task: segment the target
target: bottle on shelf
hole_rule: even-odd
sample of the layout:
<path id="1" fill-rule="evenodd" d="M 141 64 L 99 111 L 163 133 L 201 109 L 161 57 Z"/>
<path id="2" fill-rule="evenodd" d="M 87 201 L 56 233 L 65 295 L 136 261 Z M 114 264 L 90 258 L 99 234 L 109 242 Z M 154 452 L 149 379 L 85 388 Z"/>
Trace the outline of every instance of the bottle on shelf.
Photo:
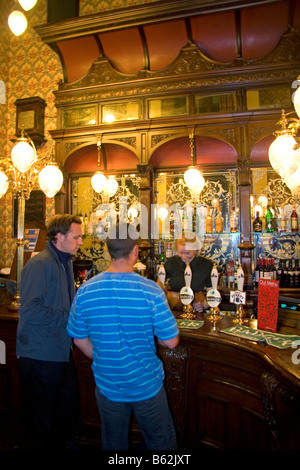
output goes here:
<path id="1" fill-rule="evenodd" d="M 188 228 L 189 223 L 188 225 L 189 219 L 188 221 L 188 216 L 185 210 L 183 211 L 182 220 L 182 229 L 184 230 L 188 230 L 189 226 Z"/>
<path id="2" fill-rule="evenodd" d="M 198 219 L 196 209 L 195 207 L 193 214 L 193 232 L 196 233 L 198 232 Z"/>
<path id="3" fill-rule="evenodd" d="M 279 225 L 279 232 L 286 232 L 286 218 L 284 213 L 284 209 L 282 208 L 280 208 Z"/>
<path id="4" fill-rule="evenodd" d="M 267 211 L 265 216 L 266 224 L 266 232 L 272 232 L 274 231 L 273 226 L 273 214 L 271 210 L 271 208 L 268 204 L 267 209 Z"/>
<path id="5" fill-rule="evenodd" d="M 258 287 L 259 281 L 260 268 L 261 264 L 261 260 L 262 259 L 258 258 L 257 259 L 255 270 L 254 283 L 255 281 L 255 287 Z"/>
<path id="6" fill-rule="evenodd" d="M 295 205 L 293 205 L 293 208 L 291 214 L 291 231 L 294 232 L 298 232 L 298 217 L 297 213 L 295 209 Z"/>
<path id="7" fill-rule="evenodd" d="M 288 265 L 288 261 L 285 261 L 283 265 L 283 286 L 281 287 L 289 287 L 289 282 Z"/>
<path id="8" fill-rule="evenodd" d="M 206 233 L 213 233 L 213 221 L 212 219 L 210 207 L 207 207 L 207 215 L 205 221 L 205 225 Z"/>
<path id="9" fill-rule="evenodd" d="M 259 211 L 256 212 L 256 217 L 254 221 L 253 222 L 253 231 L 256 232 L 262 232 L 262 221 L 259 216 Z"/>
<path id="10" fill-rule="evenodd" d="M 279 281 L 279 287 L 283 287 L 283 261 L 284 260 L 280 259 L 276 274 L 276 280 Z"/>
<path id="11" fill-rule="evenodd" d="M 232 233 L 236 233 L 238 230 L 238 219 L 235 207 L 232 207 L 232 210 L 230 218 L 230 232 Z"/>
<path id="12" fill-rule="evenodd" d="M 215 220 L 216 233 L 223 233 L 224 225 L 224 220 L 221 212 L 218 212 L 218 213 Z"/>

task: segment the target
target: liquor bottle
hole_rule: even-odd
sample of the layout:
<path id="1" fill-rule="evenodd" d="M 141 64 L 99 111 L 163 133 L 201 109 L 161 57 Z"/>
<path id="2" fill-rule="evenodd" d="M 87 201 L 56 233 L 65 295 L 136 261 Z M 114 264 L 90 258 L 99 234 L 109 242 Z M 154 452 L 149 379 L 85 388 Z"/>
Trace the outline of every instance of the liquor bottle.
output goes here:
<path id="1" fill-rule="evenodd" d="M 262 232 L 262 221 L 259 217 L 259 212 L 256 212 L 256 217 L 253 223 L 253 231 L 256 232 Z"/>
<path id="2" fill-rule="evenodd" d="M 276 274 L 276 280 L 279 281 L 279 287 L 283 287 L 283 262 L 280 258 Z"/>
<path id="3" fill-rule="evenodd" d="M 276 271 L 275 262 L 274 258 L 271 258 L 271 264 L 270 269 L 272 274 L 271 277 L 272 280 L 276 280 Z"/>
<path id="4" fill-rule="evenodd" d="M 196 233 L 197 233 L 198 229 L 197 223 L 198 219 L 196 209 L 195 207 L 193 214 L 193 232 Z"/>
<path id="5" fill-rule="evenodd" d="M 210 208 L 208 206 L 207 211 L 207 215 L 205 221 L 206 233 L 213 233 L 213 222 L 212 217 L 210 212 Z"/>
<path id="6" fill-rule="evenodd" d="M 232 233 L 236 233 L 238 230 L 238 218 L 236 212 L 235 207 L 233 207 L 232 210 L 230 218 L 230 232 Z"/>
<path id="7" fill-rule="evenodd" d="M 270 207 L 271 206 L 267 206 L 267 211 L 265 216 L 266 222 L 266 232 L 272 232 L 274 231 L 273 226 L 273 214 Z"/>
<path id="8" fill-rule="evenodd" d="M 279 232 L 286 232 L 286 219 L 283 208 L 280 209 L 279 224 Z"/>
<path id="9" fill-rule="evenodd" d="M 298 232 L 298 217 L 297 213 L 295 209 L 295 205 L 293 205 L 293 209 L 291 215 L 291 231 L 294 232 Z"/>
<path id="10" fill-rule="evenodd" d="M 216 233 L 223 233 L 224 224 L 224 220 L 222 216 L 221 212 L 218 212 L 218 213 L 215 220 Z"/>
<path id="11" fill-rule="evenodd" d="M 184 230 L 188 230 L 188 216 L 186 212 L 184 210 L 182 218 L 182 229 Z"/>

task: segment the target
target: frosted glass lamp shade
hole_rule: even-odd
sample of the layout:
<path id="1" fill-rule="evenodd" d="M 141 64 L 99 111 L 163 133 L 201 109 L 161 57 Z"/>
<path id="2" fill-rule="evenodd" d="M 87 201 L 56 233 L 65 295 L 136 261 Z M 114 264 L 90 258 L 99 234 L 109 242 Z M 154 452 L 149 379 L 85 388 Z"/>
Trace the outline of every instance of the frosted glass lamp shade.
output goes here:
<path id="1" fill-rule="evenodd" d="M 300 165 L 300 150 L 294 150 L 296 142 L 293 136 L 289 134 L 282 134 L 277 137 L 269 147 L 269 159 L 271 164 L 273 168 L 283 179 L 287 178 L 295 172 Z"/>
<path id="2" fill-rule="evenodd" d="M 205 182 L 204 178 L 202 176 L 199 171 L 195 168 L 190 168 L 185 172 L 184 177 L 184 179 L 186 184 L 191 190 L 193 192 L 197 194 L 199 194 L 202 190 L 204 186 Z"/>
<path id="3" fill-rule="evenodd" d="M 285 182 L 291 191 L 293 191 L 298 188 L 300 188 L 300 166 L 299 166 L 295 173 L 294 173 L 285 179 Z"/>
<path id="4" fill-rule="evenodd" d="M 33 8 L 37 2 L 37 0 L 18 0 L 19 3 L 25 11 L 27 11 Z"/>
<path id="5" fill-rule="evenodd" d="M 105 191 L 109 197 L 111 197 L 117 192 L 118 188 L 118 183 L 115 179 L 111 178 L 109 178 L 106 183 L 105 190 Z"/>
<path id="6" fill-rule="evenodd" d="M 294 107 L 299 118 L 300 118 L 300 85 L 295 92 L 294 95 L 294 102 L 293 100 Z"/>
<path id="7" fill-rule="evenodd" d="M 15 10 L 9 15 L 8 19 L 8 23 L 9 27 L 13 33 L 17 36 L 21 35 L 26 29 L 27 27 L 27 20 L 25 16 L 21 11 Z"/>
<path id="8" fill-rule="evenodd" d="M 6 175 L 3 171 L 0 171 L 0 198 L 5 194 L 8 188 L 9 184 L 8 179 Z"/>
<path id="9" fill-rule="evenodd" d="M 36 154 L 35 147 L 29 143 L 26 139 L 22 138 L 14 145 L 11 153 L 11 157 L 13 164 L 17 170 L 21 172 L 21 173 L 25 173 L 30 167 L 34 162 L 36 158 Z"/>
<path id="10" fill-rule="evenodd" d="M 92 176 L 91 180 L 91 184 L 94 190 L 98 193 L 100 193 L 105 187 L 107 179 L 106 178 L 104 174 L 99 171 L 98 171 Z"/>
<path id="11" fill-rule="evenodd" d="M 39 176 L 39 183 L 41 190 L 45 193 L 47 197 L 52 198 L 60 189 L 62 185 L 63 181 L 63 177 L 62 173 L 58 167 L 54 164 L 49 164 L 40 171 Z"/>

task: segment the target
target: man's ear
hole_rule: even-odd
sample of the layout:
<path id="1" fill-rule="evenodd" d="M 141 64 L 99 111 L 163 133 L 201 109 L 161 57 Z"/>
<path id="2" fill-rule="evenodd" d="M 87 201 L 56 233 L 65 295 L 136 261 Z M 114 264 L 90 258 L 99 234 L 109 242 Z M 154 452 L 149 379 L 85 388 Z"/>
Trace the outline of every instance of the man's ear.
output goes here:
<path id="1" fill-rule="evenodd" d="M 132 251 L 135 257 L 138 257 L 139 249 L 138 245 L 135 245 Z"/>

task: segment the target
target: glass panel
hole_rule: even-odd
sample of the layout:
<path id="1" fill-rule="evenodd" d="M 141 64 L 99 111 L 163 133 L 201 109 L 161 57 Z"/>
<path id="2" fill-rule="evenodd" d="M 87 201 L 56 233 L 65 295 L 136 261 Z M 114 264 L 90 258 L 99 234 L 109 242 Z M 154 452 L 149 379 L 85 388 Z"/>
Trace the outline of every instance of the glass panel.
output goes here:
<path id="1" fill-rule="evenodd" d="M 214 94 L 202 96 L 195 97 L 195 114 L 210 113 L 221 113 L 232 112 L 237 110 L 237 101 L 235 93 L 225 93 L 223 94 L 217 94 L 219 95 Z"/>
<path id="2" fill-rule="evenodd" d="M 118 187 L 114 195 L 106 191 L 99 194 L 94 191 L 91 185 L 91 176 L 72 178 L 71 189 L 72 213 L 81 216 L 83 223 L 83 244 L 76 258 L 92 259 L 98 272 L 103 271 L 108 267 L 109 257 L 106 252 L 104 243 L 110 226 L 118 220 L 129 220 L 133 221 L 138 214 L 140 208 L 139 199 L 140 176 L 132 175 L 119 175 L 112 177 L 118 183 Z"/>
<path id="3" fill-rule="evenodd" d="M 148 108 L 149 106 L 148 115 L 149 118 L 156 118 L 168 116 L 181 115 L 185 115 L 188 113 L 187 106 L 187 97 L 172 97 L 174 98 L 169 98 L 150 100 L 148 102 Z"/>
<path id="4" fill-rule="evenodd" d="M 96 114 L 97 116 L 96 105 L 91 107 L 80 107 L 68 109 L 64 109 L 64 127 L 70 127 L 90 125 L 96 124 Z"/>
<path id="5" fill-rule="evenodd" d="M 117 121 L 121 121 L 134 120 L 139 119 L 139 101 L 133 102 L 127 102 L 112 104 L 103 105 L 101 109 L 101 122 L 111 123 Z"/>
<path id="6" fill-rule="evenodd" d="M 237 258 L 238 245 L 240 234 L 236 233 L 230 233 L 229 220 L 229 215 L 232 207 L 238 207 L 237 179 L 237 172 L 234 170 L 222 172 L 203 172 L 205 183 L 204 187 L 199 195 L 194 195 L 184 182 L 184 173 L 158 173 L 155 178 L 156 210 L 153 215 L 152 231 L 155 227 L 157 232 L 153 233 L 155 256 L 163 255 L 169 257 L 175 254 L 174 239 L 179 238 L 182 231 L 187 229 L 193 231 L 198 237 L 202 243 L 202 249 L 201 254 L 214 260 L 220 265 L 226 264 L 232 258 Z M 208 213 L 212 218 L 212 231 L 208 233 L 206 222 Z M 223 219 L 223 230 L 219 231 L 216 222 L 220 214 Z"/>
<path id="7" fill-rule="evenodd" d="M 290 278 L 290 272 L 294 275 L 298 268 L 300 256 L 300 246 L 299 225 L 298 231 L 292 231 L 292 212 L 294 207 L 298 217 L 298 225 L 300 221 L 300 194 L 292 194 L 288 187 L 284 183 L 277 173 L 267 168 L 252 169 L 252 186 L 253 194 L 251 200 L 252 214 L 252 225 L 258 211 L 262 224 L 262 232 L 253 231 L 253 241 L 255 248 L 254 252 L 253 269 L 256 274 L 255 284 L 258 285 L 258 276 L 262 277 L 275 276 L 272 278 L 280 281 L 280 287 L 298 287 Z M 266 221 L 266 217 L 268 206 L 274 216 L 269 227 Z"/>
<path id="8" fill-rule="evenodd" d="M 291 97 L 291 90 L 288 88 L 275 88 L 270 89 L 247 90 L 246 95 L 247 109 L 274 108 L 289 108 L 292 106 Z"/>

